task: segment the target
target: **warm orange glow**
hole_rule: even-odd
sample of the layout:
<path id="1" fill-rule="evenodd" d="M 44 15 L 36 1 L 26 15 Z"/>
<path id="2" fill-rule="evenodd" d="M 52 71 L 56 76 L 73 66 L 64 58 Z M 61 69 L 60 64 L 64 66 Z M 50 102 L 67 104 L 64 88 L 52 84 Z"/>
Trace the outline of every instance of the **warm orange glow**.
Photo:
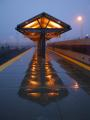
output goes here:
<path id="1" fill-rule="evenodd" d="M 36 78 L 36 75 L 31 75 L 31 78 Z"/>
<path id="2" fill-rule="evenodd" d="M 47 26 L 47 28 L 53 28 L 51 26 Z"/>
<path id="3" fill-rule="evenodd" d="M 49 19 L 48 19 L 44 17 L 43 17 L 39 19 L 39 22 L 42 28 L 46 28 L 46 27 L 48 23 Z"/>
<path id="4" fill-rule="evenodd" d="M 46 63 L 45 67 L 49 67 L 48 63 L 47 65 Z"/>
<path id="5" fill-rule="evenodd" d="M 38 21 L 36 21 L 38 20 L 34 21 L 24 26 L 24 28 L 32 28 L 38 25 Z"/>
<path id="6" fill-rule="evenodd" d="M 35 69 L 31 69 L 32 73 L 33 72 L 37 71 Z"/>
<path id="7" fill-rule="evenodd" d="M 50 68 L 47 66 L 45 66 L 45 69 L 48 70 Z"/>
<path id="8" fill-rule="evenodd" d="M 44 17 L 41 18 L 36 20 L 30 23 L 26 23 L 28 24 L 23 27 L 24 28 L 34 28 L 32 29 L 39 28 L 59 28 L 59 29 L 64 27 L 59 24 L 53 21 L 49 21 L 49 19 Z M 39 40 L 40 38 L 40 34 L 38 33 L 28 32 L 28 35 L 26 32 L 26 36 L 30 37 L 29 38 L 34 40 L 35 41 Z M 59 35 L 55 33 L 55 32 L 53 33 L 46 33 L 45 37 L 47 41 L 48 40 L 51 39 L 51 38 L 56 37 Z"/>
<path id="9" fill-rule="evenodd" d="M 53 80 L 50 80 L 46 82 L 47 85 L 51 87 L 55 85 Z"/>
<path id="10" fill-rule="evenodd" d="M 37 70 L 34 68 L 31 69 L 33 73 L 34 72 Z"/>
<path id="11" fill-rule="evenodd" d="M 49 93 L 48 92 L 48 96 L 59 96 L 59 93 L 53 92 Z"/>
<path id="12" fill-rule="evenodd" d="M 64 28 L 62 26 L 52 21 L 50 21 L 48 27 L 48 28 L 52 27 L 50 28 Z"/>
<path id="13" fill-rule="evenodd" d="M 30 80 L 30 84 L 33 86 L 38 86 L 39 84 L 39 82 L 32 80 Z"/>
<path id="14" fill-rule="evenodd" d="M 33 28 L 40 28 L 40 26 L 38 24 L 32 27 Z"/>
<path id="15" fill-rule="evenodd" d="M 39 93 L 30 93 L 28 94 L 34 97 L 40 97 L 42 95 Z"/>
<path id="16" fill-rule="evenodd" d="M 52 75 L 47 75 L 46 78 L 51 79 L 52 77 Z"/>
<path id="17" fill-rule="evenodd" d="M 45 64 L 46 66 L 49 65 L 47 61 Z"/>
<path id="18" fill-rule="evenodd" d="M 32 67 L 35 67 L 37 65 L 33 64 Z"/>
<path id="19" fill-rule="evenodd" d="M 37 61 L 33 61 L 33 64 L 37 64 Z"/>
<path id="20" fill-rule="evenodd" d="M 37 61 L 37 57 L 36 56 L 34 60 Z"/>
<path id="21" fill-rule="evenodd" d="M 37 33 L 32 33 L 34 32 L 30 33 L 31 36 L 32 34 L 32 36 L 36 34 Z"/>
<path id="22" fill-rule="evenodd" d="M 46 28 L 47 27 L 47 28 L 63 28 L 64 27 L 53 21 L 51 21 L 49 22 L 49 19 L 46 18 L 44 17 L 34 21 L 34 22 L 32 22 L 24 26 L 24 28 L 39 28 L 42 27 L 42 28 Z M 48 24 L 49 23 L 49 24 Z"/>
<path id="23" fill-rule="evenodd" d="M 47 74 L 51 74 L 53 72 L 49 69 L 47 70 L 46 71 Z"/>
<path id="24" fill-rule="evenodd" d="M 32 69 L 36 69 L 36 67 L 34 66 L 32 66 Z"/>
<path id="25" fill-rule="evenodd" d="M 32 78 L 35 78 L 37 77 L 37 72 L 32 72 L 31 75 Z M 34 76 L 35 76 L 36 77 L 34 77 Z"/>

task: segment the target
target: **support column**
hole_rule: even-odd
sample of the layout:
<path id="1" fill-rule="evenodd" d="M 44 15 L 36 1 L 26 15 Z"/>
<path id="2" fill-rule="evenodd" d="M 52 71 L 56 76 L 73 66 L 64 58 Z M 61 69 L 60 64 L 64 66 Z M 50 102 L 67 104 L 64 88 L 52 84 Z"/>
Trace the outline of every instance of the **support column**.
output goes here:
<path id="1" fill-rule="evenodd" d="M 40 36 L 40 40 L 38 41 L 37 50 L 37 54 L 40 59 L 44 59 L 45 61 L 45 47 L 46 47 L 45 43 L 46 45 L 45 40 L 45 32 L 43 31 L 41 31 Z"/>
<path id="2" fill-rule="evenodd" d="M 37 54 L 38 62 L 40 66 L 40 79 L 43 87 L 44 85 L 45 87 L 45 47 L 46 47 L 45 43 L 46 45 L 45 40 L 45 31 L 43 31 L 41 30 L 40 36 L 40 40 L 38 41 L 37 50 Z"/>

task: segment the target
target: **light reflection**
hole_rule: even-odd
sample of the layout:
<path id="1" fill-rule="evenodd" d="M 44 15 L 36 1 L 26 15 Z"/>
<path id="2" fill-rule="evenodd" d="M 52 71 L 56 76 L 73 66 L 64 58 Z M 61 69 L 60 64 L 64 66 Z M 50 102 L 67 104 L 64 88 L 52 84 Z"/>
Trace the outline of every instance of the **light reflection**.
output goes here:
<path id="1" fill-rule="evenodd" d="M 51 79 L 52 77 L 52 75 L 47 75 L 46 78 Z"/>
<path id="2" fill-rule="evenodd" d="M 39 82 L 34 80 L 30 80 L 29 83 L 30 86 L 31 84 L 31 87 L 37 87 L 41 84 Z"/>
<path id="3" fill-rule="evenodd" d="M 36 78 L 36 76 L 35 75 L 31 75 L 31 78 Z"/>
<path id="4" fill-rule="evenodd" d="M 32 72 L 35 72 L 35 69 L 31 69 Z"/>
<path id="5" fill-rule="evenodd" d="M 54 87 L 55 85 L 54 81 L 50 80 L 45 83 L 50 87 Z"/>
<path id="6" fill-rule="evenodd" d="M 41 95 L 41 93 L 29 93 L 30 96 L 35 97 L 40 97 Z"/>
<path id="7" fill-rule="evenodd" d="M 49 69 L 47 69 L 46 72 L 46 74 L 51 74 L 53 72 Z"/>
<path id="8" fill-rule="evenodd" d="M 57 92 L 58 93 L 54 92 L 50 92 L 52 93 L 48 93 L 48 96 L 55 97 L 53 96 L 58 96 L 61 95 Z"/>
<path id="9" fill-rule="evenodd" d="M 33 64 L 32 67 L 35 67 L 37 65 Z"/>
<path id="10" fill-rule="evenodd" d="M 32 72 L 31 75 L 32 76 L 33 75 L 37 77 L 37 73 L 36 72 Z"/>
<path id="11" fill-rule="evenodd" d="M 29 72 L 28 70 L 26 77 L 27 75 L 27 81 L 25 77 L 25 81 L 23 83 L 24 87 L 21 87 L 20 94 L 28 99 L 31 100 L 38 102 L 41 104 L 47 104 L 52 101 L 61 97 L 61 98 L 65 96 L 67 96 L 67 92 L 65 89 L 63 93 L 60 92 L 62 92 L 61 89 L 57 91 L 56 88 L 57 90 L 58 82 L 57 84 L 56 80 L 57 82 L 56 77 L 57 79 L 56 74 L 53 74 L 53 68 L 52 68 L 50 63 L 47 60 L 45 63 L 43 67 L 43 72 L 46 72 L 44 73 L 43 73 L 45 76 L 44 81 L 41 80 L 41 73 L 42 73 L 41 69 L 42 66 L 40 62 L 38 64 L 38 60 L 36 58 L 35 56 L 34 58 L 31 65 L 29 67 Z M 61 95 L 64 93 L 65 91 L 65 95 Z"/>
<path id="12" fill-rule="evenodd" d="M 47 70 L 50 70 L 49 67 L 45 66 L 46 71 Z"/>
<path id="13" fill-rule="evenodd" d="M 78 83 L 76 81 L 72 86 L 73 89 L 79 89 L 80 87 Z"/>
<path id="14" fill-rule="evenodd" d="M 46 68 L 50 66 L 48 65 L 47 63 L 45 66 Z"/>
<path id="15" fill-rule="evenodd" d="M 34 66 L 32 66 L 32 69 L 35 70 L 37 68 Z"/>

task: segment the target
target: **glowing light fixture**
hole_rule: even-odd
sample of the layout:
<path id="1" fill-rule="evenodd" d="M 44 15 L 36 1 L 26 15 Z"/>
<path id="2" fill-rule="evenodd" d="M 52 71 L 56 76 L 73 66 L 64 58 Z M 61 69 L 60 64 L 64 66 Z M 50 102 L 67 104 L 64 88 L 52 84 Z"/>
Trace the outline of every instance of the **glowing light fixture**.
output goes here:
<path id="1" fill-rule="evenodd" d="M 83 17 L 82 16 L 78 16 L 77 19 L 80 23 L 83 19 Z"/>
<path id="2" fill-rule="evenodd" d="M 36 21 L 38 20 L 34 21 L 24 26 L 24 28 L 33 28 L 37 26 L 38 25 L 38 21 Z"/>
<path id="3" fill-rule="evenodd" d="M 51 20 L 48 26 L 50 29 L 50 27 L 53 28 L 64 28 L 62 26 L 52 21 Z"/>

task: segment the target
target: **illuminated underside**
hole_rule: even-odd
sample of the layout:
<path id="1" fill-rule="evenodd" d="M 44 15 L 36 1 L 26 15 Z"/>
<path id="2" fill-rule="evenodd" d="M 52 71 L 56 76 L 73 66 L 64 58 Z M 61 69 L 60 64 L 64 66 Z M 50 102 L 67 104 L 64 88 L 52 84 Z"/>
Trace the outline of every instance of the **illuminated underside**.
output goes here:
<path id="1" fill-rule="evenodd" d="M 48 40 L 52 38 L 60 36 L 61 34 L 71 29 L 70 26 L 59 20 L 51 16 L 46 13 L 42 13 L 38 15 L 33 18 L 30 19 L 24 22 L 19 25 L 18 25 L 16 29 L 27 37 L 35 41 L 41 40 L 40 39 L 40 32 L 43 30 L 47 30 L 49 31 L 44 31 L 45 33 L 45 40 Z M 50 31 L 54 29 L 55 29 L 55 31 Z M 35 31 L 32 31 L 33 30 Z"/>
<path id="2" fill-rule="evenodd" d="M 63 26 L 62 26 L 57 23 L 55 23 L 55 22 L 44 17 L 41 18 L 36 20 L 24 26 L 23 28 L 63 28 Z"/>

